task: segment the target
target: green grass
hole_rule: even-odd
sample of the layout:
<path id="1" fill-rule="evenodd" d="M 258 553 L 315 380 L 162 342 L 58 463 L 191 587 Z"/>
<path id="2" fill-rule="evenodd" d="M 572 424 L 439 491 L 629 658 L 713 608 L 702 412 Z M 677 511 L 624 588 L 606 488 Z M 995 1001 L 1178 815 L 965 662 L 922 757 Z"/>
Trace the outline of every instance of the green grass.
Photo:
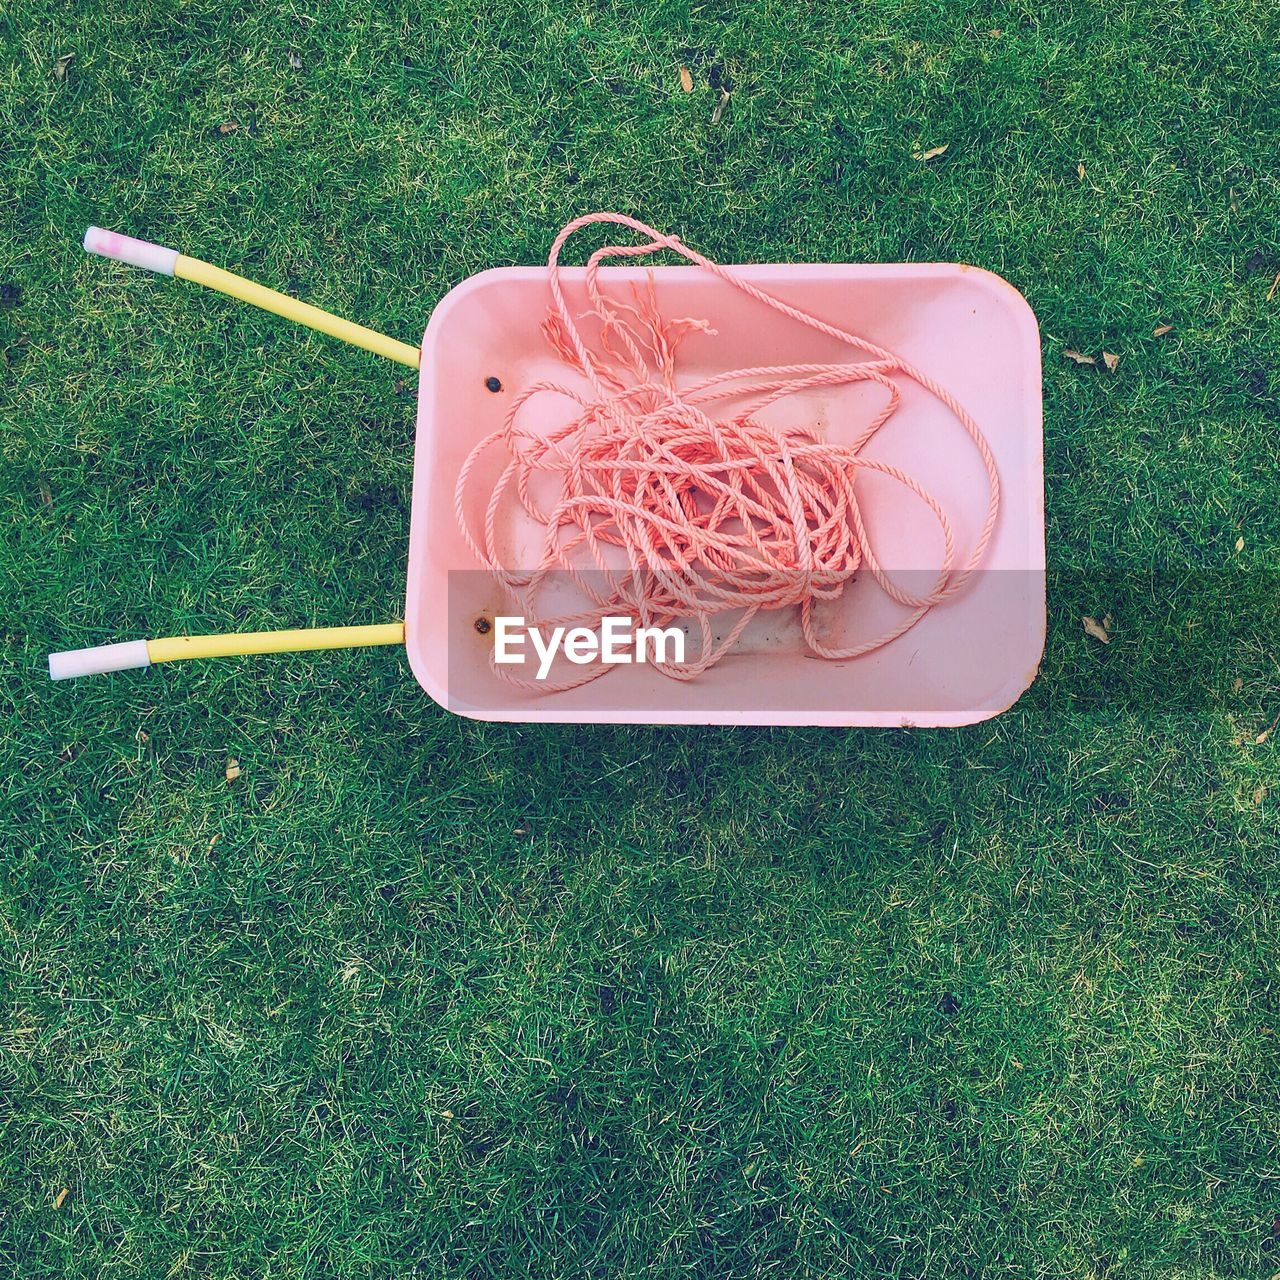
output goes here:
<path id="1" fill-rule="evenodd" d="M 1280 219 L 1277 24 L 1270 0 L 952 6 L 920 0 L 844 5 L 404 5 L 14 0 L 0 11 L 0 284 L 0 613 L 5 639 L 0 705 L 0 1257 L 7 1275 L 34 1277 L 837 1276 L 1261 1277 L 1280 1271 L 1277 739 L 1254 741 L 1280 709 L 1277 476 Z M 233 661 L 52 686 L 41 672 L 47 651 L 121 636 L 378 620 L 400 615 L 414 410 L 394 367 L 175 282 L 85 259 L 78 240 L 90 221 L 169 241 L 411 341 L 448 287 L 486 265 L 539 262 L 561 222 L 594 207 L 635 212 L 724 260 L 965 260 L 1001 272 L 1032 301 L 1044 333 L 1051 632 L 1041 679 L 1003 718 L 959 733 L 535 728 L 464 723 L 431 705 L 396 651 Z M 1062 347 L 1120 355 L 1114 375 L 1063 360 Z M 1113 612 L 1108 649 L 1081 634 L 1079 616 Z M 733 90 L 718 124 L 713 79 Z"/>

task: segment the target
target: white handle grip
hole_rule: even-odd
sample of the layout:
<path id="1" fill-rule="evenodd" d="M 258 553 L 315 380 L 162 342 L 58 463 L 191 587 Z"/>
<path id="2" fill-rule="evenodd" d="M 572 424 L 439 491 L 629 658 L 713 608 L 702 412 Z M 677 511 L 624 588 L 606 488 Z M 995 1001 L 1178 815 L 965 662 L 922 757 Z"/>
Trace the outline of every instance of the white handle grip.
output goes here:
<path id="1" fill-rule="evenodd" d="M 84 248 L 88 252 L 170 276 L 174 275 L 178 251 L 95 226 L 89 226 L 84 237 Z"/>
<path id="2" fill-rule="evenodd" d="M 48 656 L 50 679 L 58 680 L 136 668 L 145 668 L 151 665 L 145 639 L 54 653 Z"/>

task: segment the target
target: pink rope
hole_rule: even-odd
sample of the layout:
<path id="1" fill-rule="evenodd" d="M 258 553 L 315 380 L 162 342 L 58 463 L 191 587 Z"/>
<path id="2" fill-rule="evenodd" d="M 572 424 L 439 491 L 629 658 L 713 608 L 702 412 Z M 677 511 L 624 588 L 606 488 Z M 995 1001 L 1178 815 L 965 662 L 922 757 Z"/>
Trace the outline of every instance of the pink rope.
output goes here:
<path id="1" fill-rule="evenodd" d="M 900 357 L 784 302 L 669 236 L 625 215 L 597 212 L 572 221 L 556 236 L 547 261 L 552 304 L 544 328 L 553 347 L 588 382 L 590 394 L 553 381 L 536 382 L 516 396 L 501 426 L 473 448 L 459 473 L 454 502 L 461 532 L 476 557 L 520 606 L 528 626 L 597 626 L 603 616 L 630 616 L 637 626 L 667 626 L 687 620 L 700 638 L 696 657 L 683 663 L 654 663 L 673 679 L 692 679 L 722 659 L 761 610 L 799 607 L 805 643 L 820 658 L 845 661 L 873 652 L 909 631 L 931 608 L 957 593 L 984 558 L 999 512 L 1000 488 L 994 457 L 977 424 L 946 390 Z M 660 317 L 652 278 L 631 304 L 603 296 L 597 273 L 607 259 L 641 257 L 669 249 L 768 307 L 869 357 L 848 363 L 769 366 L 725 372 L 677 389 L 674 353 L 689 332 L 713 332 L 704 321 Z M 894 376 L 911 379 L 945 406 L 972 440 L 988 475 L 988 508 L 970 556 L 956 567 L 953 527 L 941 504 L 906 472 L 861 453 L 898 408 L 901 396 Z M 891 478 L 925 504 L 940 525 L 943 560 L 930 590 L 914 594 L 893 581 L 879 563 L 864 523 L 854 478 L 865 469 Z M 885 388 L 887 401 L 850 444 L 832 445 L 815 428 L 773 428 L 755 416 L 784 398 L 819 387 L 865 382 Z M 815 634 L 814 603 L 837 598 L 863 567 L 907 614 L 875 638 L 845 648 L 822 643 Z M 599 330 L 596 349 L 589 347 L 564 300 L 558 256 L 571 234 L 596 222 L 626 227 L 647 238 L 644 243 L 605 246 L 590 254 L 585 275 L 587 296 Z M 544 531 L 536 564 L 525 571 L 506 568 L 498 553 L 498 517 L 512 497 Z M 473 531 L 465 498 L 479 459 L 503 450 L 507 461 L 485 504 L 482 528 Z M 584 596 L 584 608 L 573 615 L 542 619 L 536 598 L 552 573 L 564 573 Z M 569 420 L 544 435 L 517 426 L 522 406 L 538 396 L 557 396 L 569 405 Z M 593 664 L 560 681 L 521 680 L 495 664 L 499 676 L 542 693 L 578 687 L 611 669 Z M 711 417 L 716 402 L 737 402 L 730 417 Z M 714 623 L 723 615 L 727 630 L 717 638 Z"/>

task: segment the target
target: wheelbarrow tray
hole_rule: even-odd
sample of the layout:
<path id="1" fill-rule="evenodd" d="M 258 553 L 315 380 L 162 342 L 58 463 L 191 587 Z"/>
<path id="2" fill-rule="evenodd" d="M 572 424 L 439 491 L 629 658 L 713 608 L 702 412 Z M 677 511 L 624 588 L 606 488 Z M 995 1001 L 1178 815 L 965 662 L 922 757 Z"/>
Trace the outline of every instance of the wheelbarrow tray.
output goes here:
<path id="1" fill-rule="evenodd" d="M 476 442 L 500 425 L 515 393 L 541 379 L 575 382 L 541 330 L 550 299 L 546 268 L 497 268 L 455 286 L 435 309 L 422 341 L 405 617 L 407 654 L 415 677 L 431 696 L 454 713 L 488 720 L 592 723 L 955 727 L 984 720 L 1010 707 L 1033 681 L 1043 652 L 1046 626 L 1041 363 L 1038 329 L 1031 307 L 1013 286 L 986 270 L 957 264 L 740 265 L 732 270 L 775 295 L 905 358 L 947 389 L 974 417 L 993 451 L 1002 486 L 999 519 L 983 563 L 958 594 L 929 611 L 911 630 L 876 652 L 849 661 L 823 661 L 805 648 L 796 609 L 760 613 L 725 659 L 692 681 L 674 681 L 650 665 L 620 666 L 574 691 L 524 691 L 494 673 L 491 619 L 509 604 L 470 553 L 456 525 L 455 486 L 460 467 Z M 784 318 L 697 267 L 606 268 L 599 274 L 606 295 L 626 298 L 652 274 L 662 315 L 706 318 L 716 333 L 692 335 L 681 345 L 676 366 L 689 383 L 733 367 L 850 360 L 849 348 Z M 986 511 L 985 475 L 972 443 L 945 406 L 903 377 L 901 407 L 864 454 L 901 467 L 936 495 L 956 525 L 957 563 L 964 563 Z M 911 590 L 927 590 L 942 553 L 936 522 L 906 490 L 865 471 L 858 480 L 869 533 L 884 566 Z M 817 422 L 833 442 L 848 438 L 880 403 L 873 384 L 862 382 L 797 395 L 768 409 L 765 420 L 778 425 Z M 881 630 L 902 612 L 865 573 L 821 617 L 828 634 L 857 640 Z M 547 430 L 565 420 L 565 401 L 549 396 L 532 399 L 520 415 L 521 426 Z M 536 531 L 513 524 L 505 532 L 516 569 L 531 565 Z M 560 274 L 571 310 L 586 311 L 585 269 L 565 267 Z M 482 510 L 497 463 L 467 501 L 470 514 Z"/>

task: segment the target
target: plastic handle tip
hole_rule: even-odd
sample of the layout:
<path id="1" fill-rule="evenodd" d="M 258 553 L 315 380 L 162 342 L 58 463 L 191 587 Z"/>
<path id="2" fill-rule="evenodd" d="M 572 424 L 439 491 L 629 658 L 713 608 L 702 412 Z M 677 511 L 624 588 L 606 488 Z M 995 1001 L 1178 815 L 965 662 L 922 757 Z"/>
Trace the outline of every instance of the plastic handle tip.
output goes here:
<path id="1" fill-rule="evenodd" d="M 87 252 L 170 276 L 174 275 L 178 251 L 95 226 L 90 226 L 85 233 L 84 247 Z"/>
<path id="2" fill-rule="evenodd" d="M 60 680 L 121 670 L 147 667 L 151 665 L 146 640 L 138 640 L 49 654 L 49 673 L 52 680 Z"/>

